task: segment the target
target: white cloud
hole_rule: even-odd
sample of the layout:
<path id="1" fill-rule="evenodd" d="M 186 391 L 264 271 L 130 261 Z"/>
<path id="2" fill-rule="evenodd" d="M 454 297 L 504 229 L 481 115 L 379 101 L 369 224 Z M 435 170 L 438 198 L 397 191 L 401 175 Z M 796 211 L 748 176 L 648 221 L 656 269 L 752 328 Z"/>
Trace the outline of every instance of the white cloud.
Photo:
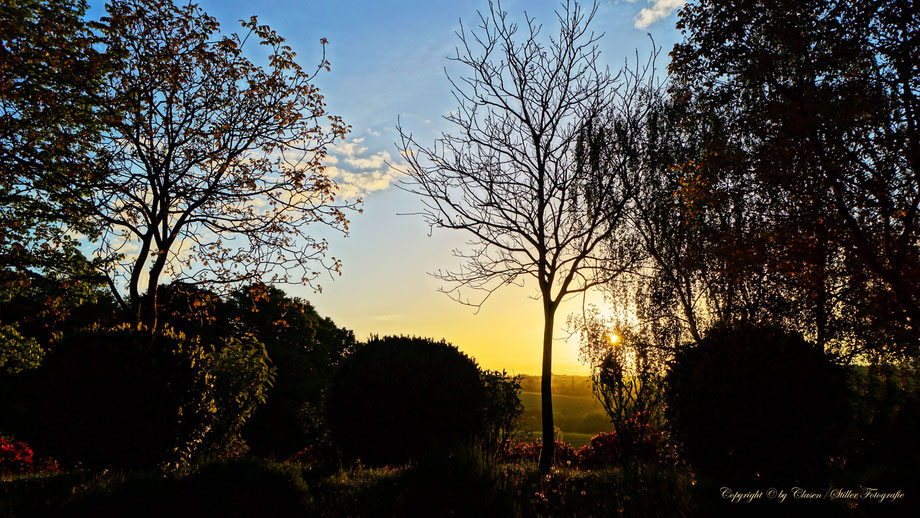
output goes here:
<path id="1" fill-rule="evenodd" d="M 347 158 L 356 156 L 364 153 L 367 151 L 367 147 L 361 145 L 364 141 L 364 137 L 360 138 L 357 138 L 346 141 L 339 142 L 330 147 L 329 150 L 332 154 Z"/>
<path id="2" fill-rule="evenodd" d="M 382 151 L 365 158 L 357 157 L 352 157 L 346 158 L 346 162 L 354 168 L 363 170 L 374 169 L 378 169 L 386 166 L 392 159 L 390 155 L 387 151 Z"/>
<path id="3" fill-rule="evenodd" d="M 669 16 L 676 10 L 685 4 L 685 0 L 648 0 L 652 5 L 648 8 L 643 8 L 634 20 L 634 26 L 639 29 L 644 29 L 656 22 Z"/>
<path id="4" fill-rule="evenodd" d="M 345 142 L 341 142 L 330 148 L 330 154 L 325 162 L 325 174 L 336 181 L 339 189 L 337 198 L 352 199 L 366 196 L 371 192 L 385 190 L 395 183 L 399 175 L 398 171 L 389 165 L 394 161 L 389 152 L 385 150 L 370 154 L 368 147 L 363 145 L 364 138 L 358 138 Z"/>

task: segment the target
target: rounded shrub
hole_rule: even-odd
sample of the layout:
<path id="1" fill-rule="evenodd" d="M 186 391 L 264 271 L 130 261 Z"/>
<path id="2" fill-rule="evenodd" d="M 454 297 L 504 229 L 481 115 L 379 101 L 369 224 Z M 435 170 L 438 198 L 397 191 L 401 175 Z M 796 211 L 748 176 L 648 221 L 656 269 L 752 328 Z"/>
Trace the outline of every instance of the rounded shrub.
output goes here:
<path id="1" fill-rule="evenodd" d="M 112 329 L 95 329 L 70 334 L 58 342 L 39 368 L 29 372 L 24 379 L 27 416 L 20 436 L 38 449 L 68 463 L 80 463 L 88 467 L 111 468 L 148 468 L 184 462 L 194 453 L 210 425 L 215 408 L 212 396 L 212 379 L 205 369 L 205 353 L 196 343 L 186 341 L 181 334 L 122 326 Z"/>
<path id="2" fill-rule="evenodd" d="M 680 351 L 673 360 L 666 378 L 667 417 L 672 434 L 686 459 L 699 471 L 715 477 L 731 477 L 744 480 L 805 480 L 821 476 L 839 445 L 847 414 L 847 392 L 844 372 L 822 352 L 799 336 L 771 327 L 737 326 L 714 328 L 698 346 Z"/>
<path id="3" fill-rule="evenodd" d="M 484 425 L 485 390 L 476 364 L 456 348 L 443 341 L 437 342 L 428 339 L 404 337 L 373 338 L 344 359 L 330 386 L 326 411 L 332 439 L 346 459 L 360 461 L 372 465 L 399 464 L 433 451 L 448 451 L 471 441 L 482 433 Z"/>

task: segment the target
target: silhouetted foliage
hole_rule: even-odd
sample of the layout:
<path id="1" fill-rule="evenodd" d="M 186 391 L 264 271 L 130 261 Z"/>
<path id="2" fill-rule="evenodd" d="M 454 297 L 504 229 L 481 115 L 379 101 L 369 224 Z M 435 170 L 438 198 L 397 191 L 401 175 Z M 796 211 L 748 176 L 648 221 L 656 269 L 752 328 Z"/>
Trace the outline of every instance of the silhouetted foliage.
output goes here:
<path id="1" fill-rule="evenodd" d="M 655 457 L 646 451 L 649 445 L 663 443 L 657 430 L 663 427 L 664 387 L 663 378 L 668 353 L 650 342 L 650 333 L 647 327 L 638 333 L 620 324 L 602 318 L 595 307 L 590 307 L 580 318 L 569 319 L 578 323 L 580 335 L 580 356 L 591 368 L 591 384 L 594 397 L 601 403 L 614 428 L 621 459 L 650 460 Z"/>
<path id="2" fill-rule="evenodd" d="M 324 441 L 327 432 L 322 410 L 326 391 L 332 376 L 345 354 L 354 347 L 355 339 L 352 331 L 337 326 L 330 318 L 320 316 L 309 302 L 288 296 L 278 288 L 262 285 L 254 285 L 233 291 L 229 296 L 227 311 L 232 318 L 231 325 L 253 335 L 264 344 L 272 363 L 277 370 L 274 385 L 269 393 L 267 402 L 255 412 L 244 431 L 247 442 L 254 453 L 282 458 L 287 458 L 310 444 Z"/>
<path id="3" fill-rule="evenodd" d="M 275 379 L 276 368 L 272 364 L 264 345 L 251 335 L 245 335 L 240 339 L 233 337 L 224 338 L 217 344 L 205 346 L 209 352 L 206 360 L 208 372 L 213 376 L 213 392 L 215 411 L 212 424 L 204 441 L 205 452 L 212 455 L 236 455 L 248 452 L 250 448 L 244 436 L 244 427 L 254 413 L 265 404 Z"/>
<path id="4" fill-rule="evenodd" d="M 832 362 L 823 352 L 797 335 L 774 328 L 739 325 L 734 327 L 723 326 L 710 330 L 699 345 L 679 352 L 675 357 L 666 378 L 667 419 L 674 439 L 687 460 L 699 471 L 715 477 L 734 477 L 739 481 L 752 481 L 759 477 L 767 480 L 803 481 L 826 474 L 830 456 L 839 453 L 847 415 L 846 407 L 848 395 L 843 370 Z"/>
<path id="5" fill-rule="evenodd" d="M 520 399 L 521 384 L 522 376 L 509 376 L 505 371 L 487 370 L 481 370 L 481 378 L 486 391 L 485 426 L 482 439 L 482 444 L 484 451 L 499 456 L 506 450 L 521 431 L 521 422 L 524 406 Z"/>
<path id="6" fill-rule="evenodd" d="M 920 448 L 917 444 L 917 439 L 920 435 L 920 371 L 917 364 L 855 366 L 850 368 L 853 391 L 853 413 L 847 441 L 846 470 L 861 484 L 882 487 L 916 487 L 920 480 L 916 467 L 920 464 Z M 920 499 L 917 495 L 909 493 L 906 497 L 918 505 Z"/>
<path id="7" fill-rule="evenodd" d="M 166 516 L 177 517 L 236 517 L 245 518 L 263 516 L 292 517 L 309 515 L 310 494 L 298 468 L 251 458 L 241 458 L 208 462 L 187 473 L 164 474 L 150 471 L 138 471 L 127 474 L 117 472 L 100 475 L 84 483 L 66 503 L 54 509 L 53 516 L 114 518 L 123 516 L 158 518 Z"/>
<path id="8" fill-rule="evenodd" d="M 263 353 L 246 353 L 237 359 L 248 358 L 247 362 L 266 374 L 265 365 L 271 365 L 272 383 L 254 392 L 261 404 L 254 406 L 242 432 L 245 444 L 254 453 L 281 459 L 287 458 L 309 445 L 324 441 L 326 432 L 322 413 L 323 397 L 331 376 L 342 357 L 354 346 L 355 340 L 352 331 L 337 326 L 330 318 L 320 316 L 308 301 L 288 296 L 282 289 L 257 283 L 236 289 L 224 297 L 206 288 L 178 283 L 158 289 L 159 321 L 193 336 L 218 351 L 222 351 L 226 340 L 264 345 L 268 364 L 259 359 Z"/>
<path id="9" fill-rule="evenodd" d="M 691 127 L 720 126 L 721 137 L 702 143 L 695 167 L 699 173 L 688 177 L 687 198 L 705 202 L 740 194 L 759 225 L 726 232 L 724 255 L 744 256 L 769 267 L 773 281 L 801 311 L 798 325 L 810 327 L 805 334 L 823 348 L 829 345 L 847 352 L 860 349 L 876 356 L 917 354 L 917 326 L 920 321 L 920 246 L 920 80 L 916 40 L 920 31 L 920 13 L 910 1 L 890 0 L 855 2 L 844 0 L 706 0 L 690 2 L 681 10 L 678 26 L 685 38 L 673 49 L 671 66 L 673 99 L 685 109 L 685 123 Z"/>
<path id="10" fill-rule="evenodd" d="M 86 186 L 90 178 L 102 178 L 105 174 L 105 161 L 93 152 L 116 114 L 103 109 L 101 95 L 105 77 L 118 63 L 99 43 L 94 25 L 83 18 L 88 4 L 81 0 L 23 0 L 0 5 L 0 185 L 0 304 L 4 304 L 9 293 L 44 276 L 78 278 L 93 272 L 78 250 L 77 232 L 93 236 L 98 229 L 89 218 L 90 212 L 84 202 L 91 192 Z"/>
<path id="11" fill-rule="evenodd" d="M 446 516 L 505 517 L 514 515 L 512 496 L 503 485 L 499 471 L 477 448 L 460 448 L 448 455 L 438 452 L 418 459 L 408 469 L 402 478 L 403 490 L 398 495 L 399 502 L 393 511 L 395 516 Z"/>
<path id="12" fill-rule="evenodd" d="M 67 463 L 82 462 L 85 466 L 107 468 L 116 467 L 149 468 L 185 463 L 196 453 L 210 426 L 215 410 L 211 376 L 206 370 L 206 352 L 198 344 L 172 332 L 121 327 L 110 330 L 98 329 L 69 334 L 57 343 L 39 368 L 25 373 L 16 396 L 24 399 L 27 412 L 25 422 L 17 423 L 14 432 L 36 448 Z"/>
<path id="13" fill-rule="evenodd" d="M 358 459 L 371 465 L 398 464 L 427 453 L 449 451 L 471 442 L 483 433 L 486 393 L 476 364 L 452 345 L 423 338 L 389 336 L 382 338 L 374 338 L 358 348 L 342 362 L 332 381 L 326 403 L 327 414 L 333 441 L 348 460 Z"/>

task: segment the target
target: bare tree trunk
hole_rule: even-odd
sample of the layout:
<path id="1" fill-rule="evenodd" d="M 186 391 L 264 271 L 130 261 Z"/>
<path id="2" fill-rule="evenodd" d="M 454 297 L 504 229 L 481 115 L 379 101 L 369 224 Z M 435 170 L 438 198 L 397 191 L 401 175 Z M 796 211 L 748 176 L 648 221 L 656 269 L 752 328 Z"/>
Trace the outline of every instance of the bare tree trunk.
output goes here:
<path id="1" fill-rule="evenodd" d="M 544 301 L 544 310 L 543 356 L 542 365 L 541 394 L 543 432 L 543 443 L 539 465 L 540 473 L 547 473 L 553 464 L 555 443 L 554 438 L 554 429 L 552 395 L 552 348 L 555 307 L 548 301 Z"/>

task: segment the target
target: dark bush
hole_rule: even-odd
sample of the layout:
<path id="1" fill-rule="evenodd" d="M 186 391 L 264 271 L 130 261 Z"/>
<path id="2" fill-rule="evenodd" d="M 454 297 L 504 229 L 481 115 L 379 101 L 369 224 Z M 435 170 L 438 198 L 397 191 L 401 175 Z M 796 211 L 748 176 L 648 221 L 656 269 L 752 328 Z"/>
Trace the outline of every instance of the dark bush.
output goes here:
<path id="1" fill-rule="evenodd" d="M 672 433 L 686 459 L 699 471 L 715 477 L 731 477 L 735 480 L 805 480 L 822 477 L 831 455 L 837 452 L 846 418 L 847 391 L 843 371 L 822 352 L 799 336 L 768 327 L 737 326 L 714 328 L 698 346 L 682 350 L 675 356 L 666 379 L 667 417 Z"/>
<path id="2" fill-rule="evenodd" d="M 522 376 L 510 376 L 505 371 L 483 370 L 481 376 L 486 393 L 485 422 L 484 432 L 480 442 L 485 453 L 500 458 L 521 432 L 521 420 L 524 409 L 520 396 Z"/>
<path id="3" fill-rule="evenodd" d="M 148 468 L 187 461 L 197 449 L 210 423 L 214 407 L 211 395 L 212 379 L 205 369 L 205 352 L 197 345 L 170 331 L 153 331 L 123 326 L 106 330 L 98 329 L 70 334 L 58 342 L 39 368 L 26 373 L 20 381 L 19 397 L 24 400 L 27 418 L 18 426 L 17 435 L 40 451 L 68 463 L 80 462 L 89 467 Z"/>
<path id="4" fill-rule="evenodd" d="M 336 326 L 331 319 L 321 317 L 308 301 L 288 296 L 282 289 L 262 284 L 255 284 L 238 288 L 222 299 L 217 293 L 198 286 L 176 283 L 159 287 L 158 295 L 159 320 L 220 351 L 223 365 L 232 367 L 229 386 L 221 381 L 221 373 L 217 372 L 218 388 L 232 397 L 221 408 L 233 407 L 241 419 L 232 420 L 230 424 L 241 429 L 228 430 L 231 444 L 255 454 L 280 459 L 287 458 L 309 445 L 324 441 L 327 433 L 322 414 L 324 391 L 336 366 L 355 342 L 353 332 Z M 226 343 L 246 346 L 241 350 L 230 350 L 232 357 L 225 357 Z"/>
<path id="5" fill-rule="evenodd" d="M 514 512 L 513 502 L 509 492 L 505 491 L 497 468 L 476 448 L 460 448 L 448 455 L 434 455 L 418 460 L 404 473 L 394 512 L 395 516 L 457 516 L 480 517 L 512 517 Z"/>
<path id="6" fill-rule="evenodd" d="M 920 448 L 916 442 L 920 434 L 920 365 L 907 363 L 884 365 L 856 366 L 850 368 L 850 381 L 853 388 L 852 417 L 848 435 L 845 470 L 851 484 L 875 487 L 920 487 Z M 909 491 L 906 496 L 907 504 L 920 508 L 920 495 Z"/>
<path id="7" fill-rule="evenodd" d="M 359 459 L 372 465 L 399 464 L 431 451 L 446 451 L 470 442 L 483 433 L 485 393 L 477 366 L 471 359 L 449 344 L 420 338 L 398 337 L 373 338 L 344 360 L 332 381 L 327 401 L 327 415 L 333 441 L 347 460 Z"/>
<path id="8" fill-rule="evenodd" d="M 355 338 L 351 331 L 337 326 L 331 319 L 321 317 L 309 302 L 288 296 L 280 289 L 263 285 L 253 285 L 230 293 L 226 306 L 227 315 L 244 331 L 252 334 L 263 343 L 276 370 L 275 380 L 265 404 L 256 409 L 244 428 L 244 436 L 253 453 L 283 459 L 292 455 L 309 445 L 324 441 L 327 431 L 323 418 L 323 405 L 324 393 L 337 366 L 347 352 L 354 348 Z"/>
<path id="9" fill-rule="evenodd" d="M 219 517 L 261 517 L 266 516 L 289 517 L 309 516 L 308 510 L 311 499 L 310 493 L 298 467 L 251 458 L 241 458 L 212 462 L 203 466 L 182 480 L 177 497 L 177 510 L 190 517 L 210 516 Z"/>

